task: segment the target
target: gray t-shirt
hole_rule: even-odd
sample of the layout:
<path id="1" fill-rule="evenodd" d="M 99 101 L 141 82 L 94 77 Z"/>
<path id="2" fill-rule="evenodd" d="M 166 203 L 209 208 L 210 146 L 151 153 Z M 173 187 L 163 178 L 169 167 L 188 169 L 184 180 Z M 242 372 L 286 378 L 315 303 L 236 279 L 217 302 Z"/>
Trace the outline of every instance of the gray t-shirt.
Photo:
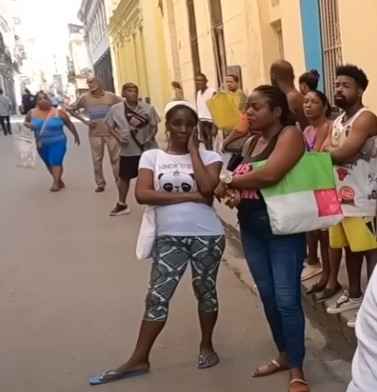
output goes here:
<path id="1" fill-rule="evenodd" d="M 108 126 L 118 132 L 121 144 L 121 149 L 120 156 L 140 156 L 143 152 L 134 140 L 131 134 L 131 130 L 136 128 L 132 127 L 127 120 L 125 113 L 125 103 L 123 102 L 112 106 L 105 120 Z M 139 143 L 144 146 L 144 150 L 152 148 L 156 148 L 156 145 L 154 137 L 158 124 L 158 118 L 155 113 L 155 109 L 151 105 L 141 102 L 139 102 L 137 106 L 132 108 L 133 111 L 148 119 L 147 124 L 143 127 L 136 129 L 136 137 Z"/>
<path id="2" fill-rule="evenodd" d="M 7 96 L 3 95 L 0 95 L 0 116 L 10 116 L 12 105 L 10 100 Z"/>

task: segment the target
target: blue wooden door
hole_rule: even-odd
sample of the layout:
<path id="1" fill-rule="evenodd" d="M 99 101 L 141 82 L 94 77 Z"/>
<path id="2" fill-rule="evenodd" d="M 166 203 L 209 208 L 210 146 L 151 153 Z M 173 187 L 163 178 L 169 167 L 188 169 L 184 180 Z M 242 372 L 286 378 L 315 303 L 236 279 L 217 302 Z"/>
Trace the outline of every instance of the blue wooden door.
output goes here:
<path id="1" fill-rule="evenodd" d="M 321 77 L 319 87 L 319 89 L 323 91 L 324 85 L 324 76 L 323 55 L 321 31 L 320 7 L 318 0 L 300 0 L 301 14 L 302 25 L 304 46 L 306 67 L 308 71 L 312 69 L 316 69 L 320 73 Z"/>

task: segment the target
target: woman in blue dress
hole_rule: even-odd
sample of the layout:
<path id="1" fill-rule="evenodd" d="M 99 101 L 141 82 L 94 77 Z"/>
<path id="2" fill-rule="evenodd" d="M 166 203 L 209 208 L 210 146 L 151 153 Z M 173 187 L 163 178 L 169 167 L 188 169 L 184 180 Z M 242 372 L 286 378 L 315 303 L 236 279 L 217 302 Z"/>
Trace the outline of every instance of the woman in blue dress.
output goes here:
<path id="1" fill-rule="evenodd" d="M 53 183 L 50 189 L 51 192 L 57 192 L 64 188 L 66 184 L 62 181 L 63 169 L 63 162 L 66 151 L 67 138 L 64 132 L 64 125 L 70 130 L 74 137 L 75 144 L 80 146 L 80 141 L 78 133 L 74 125 L 67 114 L 63 111 L 53 107 L 49 96 L 43 92 L 39 92 L 36 97 L 36 108 L 29 111 L 26 116 L 24 125 L 34 131 L 37 144 L 38 153 L 46 166 L 53 179 Z"/>

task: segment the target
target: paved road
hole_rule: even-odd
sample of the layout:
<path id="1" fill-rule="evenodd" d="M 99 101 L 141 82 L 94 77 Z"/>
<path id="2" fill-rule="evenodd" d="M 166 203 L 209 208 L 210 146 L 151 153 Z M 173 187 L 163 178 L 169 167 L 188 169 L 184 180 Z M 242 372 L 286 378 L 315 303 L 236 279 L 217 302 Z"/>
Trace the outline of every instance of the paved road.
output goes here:
<path id="1" fill-rule="evenodd" d="M 0 390 L 6 392 L 80 392 L 92 390 L 87 384 L 88 376 L 102 369 L 120 364 L 132 350 L 142 312 L 149 267 L 147 263 L 136 261 L 134 254 L 135 241 L 142 211 L 131 198 L 133 213 L 127 217 L 109 218 L 108 213 L 114 203 L 116 194 L 108 164 L 106 170 L 109 186 L 105 194 L 95 194 L 89 155 L 85 136 L 81 148 L 72 148 L 68 154 L 65 180 L 68 188 L 59 194 L 48 193 L 50 180 L 40 164 L 35 171 L 16 168 L 12 139 L 0 135 L 1 198 L 0 213 L 0 311 L 1 317 L 0 340 Z M 207 371 L 198 371 L 195 367 L 198 351 L 199 328 L 195 312 L 196 308 L 189 281 L 186 277 L 173 302 L 169 321 L 166 330 L 158 341 L 152 356 L 153 371 L 146 377 L 94 388 L 98 391 L 123 391 L 144 392 L 153 390 L 190 392 L 195 391 L 262 391 L 275 392 L 286 391 L 287 379 L 285 374 L 267 379 L 251 380 L 250 373 L 260 361 L 272 358 L 274 351 L 269 333 L 257 299 L 224 264 L 219 279 L 221 314 L 216 334 L 216 345 L 222 359 L 220 366 Z M 316 354 L 318 342 L 309 340 L 308 375 L 313 382 L 313 392 L 344 392 L 345 385 Z"/>

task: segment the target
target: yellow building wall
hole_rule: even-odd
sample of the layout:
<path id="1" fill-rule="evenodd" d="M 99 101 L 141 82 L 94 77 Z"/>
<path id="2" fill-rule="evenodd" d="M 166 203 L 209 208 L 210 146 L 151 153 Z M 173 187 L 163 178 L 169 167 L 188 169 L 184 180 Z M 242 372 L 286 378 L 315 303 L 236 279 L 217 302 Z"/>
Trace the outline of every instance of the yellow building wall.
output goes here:
<path id="1" fill-rule="evenodd" d="M 173 91 L 170 85 L 171 81 L 176 80 L 180 82 L 183 88 L 186 99 L 195 103 L 195 92 L 194 75 L 190 41 L 188 13 L 186 0 L 164 0 L 163 5 L 164 9 L 163 28 L 167 49 L 164 55 L 168 58 L 169 92 L 169 97 L 173 97 Z"/>
<path id="2" fill-rule="evenodd" d="M 243 0 L 222 0 L 223 19 L 227 62 L 228 65 L 239 65 L 242 71 L 243 89 L 248 93 L 259 84 L 261 84 L 264 77 L 262 52 L 261 49 L 261 38 L 259 26 L 259 11 L 257 3 Z"/>
<path id="3" fill-rule="evenodd" d="M 158 6 L 158 2 L 153 2 L 146 0 L 133 1 L 129 0 L 120 0 L 114 10 L 109 26 L 111 47 L 114 54 L 116 69 L 117 90 L 119 94 L 123 84 L 127 82 L 135 82 L 139 87 L 141 97 L 150 97 L 152 102 L 161 113 L 165 105 L 170 100 L 169 75 L 161 10 Z"/>
<path id="4" fill-rule="evenodd" d="M 147 79 L 147 90 L 152 100 L 152 103 L 162 112 L 166 104 L 170 99 L 170 91 L 169 82 L 170 76 L 168 68 L 168 63 L 166 57 L 166 48 L 161 9 L 157 5 L 158 2 L 152 2 L 149 0 L 143 0 L 141 4 L 143 19 L 143 39 L 139 43 L 138 50 L 144 53 L 145 64 L 144 66 Z"/>
<path id="5" fill-rule="evenodd" d="M 377 11 L 377 0 L 362 0 L 362 15 L 359 1 L 351 0 L 340 0 L 339 5 L 340 28 L 342 44 L 343 62 L 354 64 L 362 68 L 366 73 L 370 82 L 365 95 L 365 104 L 377 113 L 377 74 L 376 55 L 377 45 L 375 39 L 377 36 L 377 25 L 376 21 Z M 362 23 L 358 20 L 362 17 Z"/>
<path id="6" fill-rule="evenodd" d="M 270 82 L 269 71 L 270 65 L 275 61 L 283 57 L 293 64 L 297 77 L 305 71 L 305 64 L 299 0 L 282 0 L 273 8 L 271 0 L 221 0 L 224 26 L 224 33 L 227 65 L 241 65 L 244 91 L 249 92 L 258 85 Z M 171 27 L 171 18 L 165 17 L 164 22 L 165 40 L 170 47 L 166 52 L 169 57 L 168 73 L 172 78 L 179 74 L 184 88 L 186 98 L 195 101 L 195 90 L 186 0 L 164 0 L 164 9 L 174 13 L 175 27 Z M 216 68 L 211 33 L 211 21 L 208 1 L 202 0 L 194 0 L 201 69 L 208 76 L 210 86 L 217 87 Z M 172 45 L 172 29 L 177 42 L 176 49 Z M 275 27 L 281 25 L 282 36 L 280 37 Z M 282 56 L 282 46 L 284 46 L 284 56 Z M 173 60 L 174 50 L 177 58 Z"/>
<path id="7" fill-rule="evenodd" d="M 216 66 L 213 47 L 212 41 L 211 28 L 210 15 L 209 6 L 207 1 L 199 0 L 195 0 L 194 3 L 196 20 L 197 32 L 199 44 L 199 51 L 201 63 L 201 70 L 207 77 L 209 86 L 217 88 Z"/>
<path id="8" fill-rule="evenodd" d="M 295 72 L 297 78 L 306 71 L 305 60 L 305 55 L 303 39 L 300 5 L 300 0 L 281 0 L 282 25 L 285 59 L 293 65 Z"/>

